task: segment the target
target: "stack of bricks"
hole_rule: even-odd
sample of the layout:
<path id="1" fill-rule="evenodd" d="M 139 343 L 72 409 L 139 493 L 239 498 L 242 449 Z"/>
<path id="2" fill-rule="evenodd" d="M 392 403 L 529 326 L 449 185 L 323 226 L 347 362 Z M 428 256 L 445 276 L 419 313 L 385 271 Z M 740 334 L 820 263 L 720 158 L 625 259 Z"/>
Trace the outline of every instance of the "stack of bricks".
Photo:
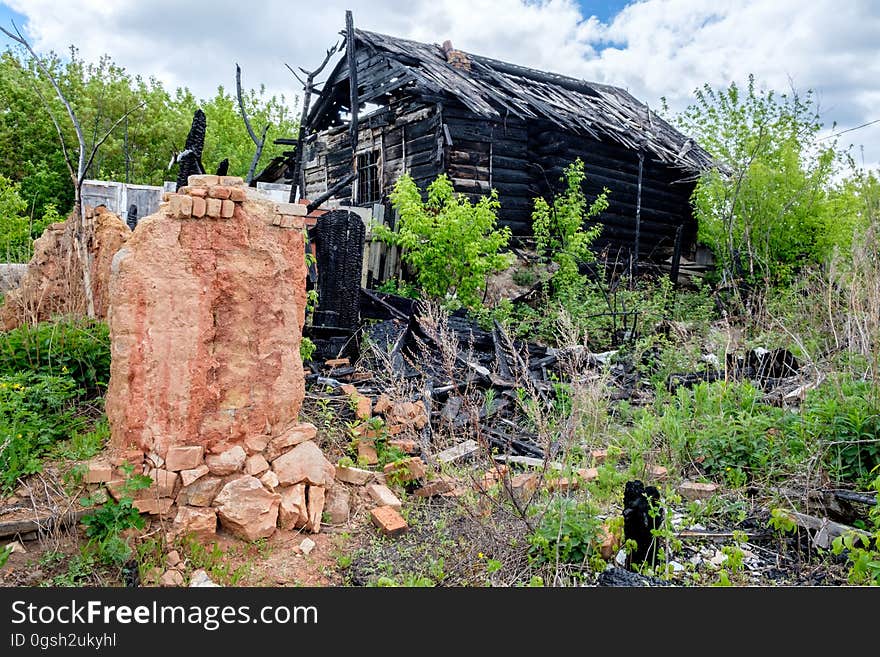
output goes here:
<path id="1" fill-rule="evenodd" d="M 187 186 L 181 187 L 177 193 L 166 193 L 165 200 L 169 203 L 168 212 L 173 218 L 232 218 L 236 204 L 247 200 L 247 194 L 243 179 L 235 176 L 195 175 L 189 177 Z"/>
<path id="2" fill-rule="evenodd" d="M 233 176 L 205 175 L 190 175 L 187 186 L 181 187 L 177 193 L 166 193 L 162 199 L 168 202 L 168 212 L 170 216 L 181 219 L 224 218 L 232 218 L 236 204 L 248 199 L 248 190 L 242 178 Z M 275 203 L 269 219 L 272 226 L 291 229 L 303 229 L 307 210 L 306 205 L 299 203 Z"/>

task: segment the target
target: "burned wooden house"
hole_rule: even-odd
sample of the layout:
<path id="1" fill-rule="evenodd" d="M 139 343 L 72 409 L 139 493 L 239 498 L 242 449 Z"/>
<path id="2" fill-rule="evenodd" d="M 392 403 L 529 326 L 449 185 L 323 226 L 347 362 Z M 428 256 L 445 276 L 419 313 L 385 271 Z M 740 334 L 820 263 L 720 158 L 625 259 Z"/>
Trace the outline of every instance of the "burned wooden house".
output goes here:
<path id="1" fill-rule="evenodd" d="M 699 172 L 712 164 L 707 153 L 623 89 L 531 69 L 455 50 L 449 42 L 437 46 L 360 30 L 351 30 L 347 57 L 340 58 L 307 116 L 299 184 L 304 198 L 315 199 L 336 188 L 332 198 L 344 205 L 366 206 L 385 204 L 396 180 L 406 171 L 423 187 L 443 172 L 449 176 L 458 192 L 478 196 L 496 188 L 501 206 L 498 219 L 516 235 L 530 235 L 533 198 L 559 191 L 562 170 L 578 156 L 585 162 L 589 198 L 608 187 L 610 206 L 598 219 L 604 226 L 599 243 L 626 257 L 635 251 L 643 259 L 669 257 L 678 236 L 683 256 L 693 252 L 697 233 L 689 202 Z M 295 152 L 286 160 L 277 160 L 257 180 L 291 182 Z"/>

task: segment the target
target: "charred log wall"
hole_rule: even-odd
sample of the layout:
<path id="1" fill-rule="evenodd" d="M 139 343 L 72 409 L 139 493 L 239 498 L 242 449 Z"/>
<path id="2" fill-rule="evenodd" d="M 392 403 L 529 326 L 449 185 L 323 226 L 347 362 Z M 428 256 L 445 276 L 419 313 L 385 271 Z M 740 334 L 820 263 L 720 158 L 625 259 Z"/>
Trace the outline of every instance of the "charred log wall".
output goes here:
<path id="1" fill-rule="evenodd" d="M 453 105 L 443 108 L 443 118 L 448 134 L 448 140 L 445 145 L 445 171 L 450 177 L 457 192 L 465 193 L 474 201 L 494 188 L 498 191 L 501 207 L 499 213 L 499 224 L 509 226 L 514 234 L 526 235 L 531 233 L 531 218 L 532 200 L 538 191 L 530 170 L 528 155 L 528 133 L 526 123 L 520 119 L 512 118 L 502 122 L 477 118 L 464 107 Z"/>
<path id="2" fill-rule="evenodd" d="M 359 126 L 358 141 L 358 153 L 370 151 L 378 152 L 381 175 L 379 184 L 383 202 L 391 191 L 395 182 L 404 172 L 409 173 L 420 186 L 424 187 L 442 171 L 442 126 L 436 105 L 410 102 L 394 103 L 378 112 L 362 119 Z M 309 199 L 317 197 L 353 171 L 355 164 L 347 130 L 343 125 L 319 132 L 307 149 L 307 159 L 305 165 L 306 195 Z M 339 191 L 334 198 L 345 204 L 358 204 L 356 182 Z"/>
<path id="3" fill-rule="evenodd" d="M 560 181 L 564 168 L 578 157 L 584 161 L 586 174 L 585 190 L 591 202 L 606 186 L 609 191 L 609 208 L 597 218 L 605 226 L 595 246 L 608 247 L 610 251 L 627 255 L 634 246 L 638 189 L 638 156 L 634 151 L 612 144 L 577 136 L 550 126 L 537 124 L 529 133 L 529 158 L 538 166 L 537 183 L 541 196 L 558 191 L 563 187 Z M 646 155 L 643 165 L 641 191 L 640 257 L 656 259 L 668 256 L 672 253 L 677 226 L 682 225 L 682 254 L 691 254 L 695 248 L 697 225 L 690 208 L 689 200 L 694 188 L 694 182 L 683 182 L 686 174 L 650 159 Z"/>

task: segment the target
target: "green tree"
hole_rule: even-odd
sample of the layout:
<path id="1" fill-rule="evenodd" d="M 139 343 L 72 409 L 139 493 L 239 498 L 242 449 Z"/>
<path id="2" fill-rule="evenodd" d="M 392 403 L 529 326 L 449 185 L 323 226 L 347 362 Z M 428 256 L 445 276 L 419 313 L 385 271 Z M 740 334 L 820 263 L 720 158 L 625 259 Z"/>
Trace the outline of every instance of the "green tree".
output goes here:
<path id="1" fill-rule="evenodd" d="M 719 166 L 704 173 L 697 184 L 692 200 L 699 227 L 698 237 L 712 249 L 728 282 L 780 284 L 788 281 L 795 272 L 805 265 L 822 261 L 834 245 L 846 240 L 851 233 L 851 226 L 838 222 L 828 208 L 828 188 L 839 161 L 833 143 L 820 141 L 818 134 L 822 127 L 812 92 L 784 94 L 757 90 L 754 76 L 750 76 L 744 91 L 735 82 L 725 89 L 715 89 L 707 84 L 695 91 L 696 101 L 677 118 L 677 123 L 713 155 Z"/>
<path id="2" fill-rule="evenodd" d="M 167 171 L 172 152 L 183 147 L 195 110 L 200 106 L 206 113 L 208 125 L 203 162 L 210 173 L 224 157 L 230 159 L 229 174 L 245 176 L 254 151 L 235 100 L 220 87 L 214 97 L 201 101 L 186 86 L 169 92 L 156 78 L 132 75 L 106 55 L 95 62 L 85 62 L 73 46 L 65 59 L 54 53 L 40 56 L 40 62 L 51 72 L 79 118 L 89 150 L 119 117 L 136 108 L 104 141 L 86 175 L 90 178 L 156 185 L 176 177 L 176 170 Z M 66 215 L 73 205 L 74 193 L 57 132 L 49 115 L 55 115 L 69 150 L 78 142 L 72 126 L 65 119 L 65 111 L 45 77 L 40 75 L 35 61 L 20 52 L 8 50 L 0 54 L 0 114 L 0 174 L 20 184 L 19 193 L 27 204 L 27 213 L 37 225 L 50 204 Z M 275 137 L 295 135 L 298 122 L 283 96 L 271 96 L 262 86 L 257 90 L 243 90 L 244 103 L 254 126 L 271 125 L 257 171 L 286 148 L 272 143 Z M 235 68 L 230 64 L 230 80 L 234 80 Z"/>
<path id="3" fill-rule="evenodd" d="M 383 225 L 374 227 L 374 234 L 386 242 L 403 247 L 401 258 L 414 269 L 419 286 L 429 296 L 443 300 L 450 306 L 463 306 L 474 309 L 480 307 L 488 276 L 509 266 L 510 256 L 499 252 L 510 241 L 510 229 L 506 227 L 496 228 L 496 212 L 500 206 L 495 189 L 472 205 L 466 196 L 454 192 L 453 185 L 444 173 L 427 186 L 427 201 L 423 201 L 419 188 L 407 173 L 398 179 L 390 198 L 393 206 L 400 216 L 396 233 Z"/>
<path id="4" fill-rule="evenodd" d="M 579 264 L 594 261 L 596 257 L 591 250 L 591 245 L 602 231 L 601 223 L 588 227 L 584 223 L 608 208 L 607 187 L 590 205 L 582 189 L 586 174 L 583 161 L 579 158 L 565 168 L 563 180 L 565 184 L 565 190 L 553 199 L 552 204 L 540 197 L 536 198 L 532 215 L 534 236 L 539 254 L 557 266 L 550 282 L 552 297 L 563 302 L 574 297 L 585 284 L 584 278 L 579 272 Z"/>

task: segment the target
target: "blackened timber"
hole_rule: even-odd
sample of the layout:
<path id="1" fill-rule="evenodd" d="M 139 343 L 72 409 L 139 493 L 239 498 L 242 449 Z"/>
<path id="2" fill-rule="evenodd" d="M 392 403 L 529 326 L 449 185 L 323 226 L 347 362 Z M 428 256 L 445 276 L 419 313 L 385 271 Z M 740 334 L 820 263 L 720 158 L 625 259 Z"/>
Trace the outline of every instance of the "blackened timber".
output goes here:
<path id="1" fill-rule="evenodd" d="M 345 179 L 341 180 L 335 184 L 323 194 L 318 197 L 307 205 L 307 212 L 310 213 L 321 206 L 320 205 L 332 197 L 355 179 L 356 175 L 352 172 Z"/>
<path id="2" fill-rule="evenodd" d="M 352 12 L 346 10 L 346 35 L 347 59 L 349 70 L 350 114 L 351 117 L 349 130 L 350 142 L 352 152 L 356 152 L 358 140 L 358 91 L 356 57 L 356 43 L 353 22 Z"/>

